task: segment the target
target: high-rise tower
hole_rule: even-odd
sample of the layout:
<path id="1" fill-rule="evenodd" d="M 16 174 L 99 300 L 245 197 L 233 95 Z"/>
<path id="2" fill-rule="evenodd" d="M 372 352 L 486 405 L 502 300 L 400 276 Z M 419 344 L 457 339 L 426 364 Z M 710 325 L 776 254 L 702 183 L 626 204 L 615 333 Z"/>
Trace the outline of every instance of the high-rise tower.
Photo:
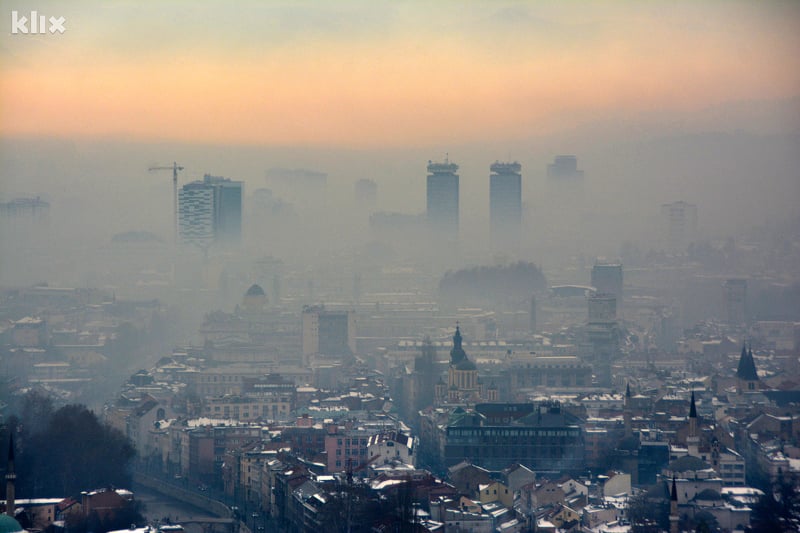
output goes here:
<path id="1" fill-rule="evenodd" d="M 725 281 L 724 286 L 724 299 L 726 318 L 729 325 L 741 325 L 747 323 L 747 280 L 733 278 Z"/>
<path id="2" fill-rule="evenodd" d="M 492 246 L 501 249 L 507 249 L 518 245 L 521 231 L 522 208 L 521 197 L 522 193 L 521 180 L 521 165 L 517 162 L 495 162 L 490 167 L 490 225 Z"/>
<path id="3" fill-rule="evenodd" d="M 573 155 L 559 155 L 555 157 L 554 162 L 547 165 L 547 173 L 549 178 L 559 180 L 572 179 L 579 180 L 584 177 L 584 172 L 577 169 L 577 157 Z"/>
<path id="4" fill-rule="evenodd" d="M 592 269 L 591 274 L 591 285 L 596 288 L 598 294 L 613 295 L 616 299 L 616 308 L 618 312 L 622 309 L 623 299 L 623 272 L 621 263 L 611 263 L 598 259 Z"/>
<path id="5" fill-rule="evenodd" d="M 179 234 L 182 242 L 206 247 L 215 242 L 234 244 L 241 241 L 243 182 L 205 174 L 203 181 L 194 181 L 183 186 L 179 193 Z"/>
<path id="6" fill-rule="evenodd" d="M 447 235 L 453 240 L 457 240 L 459 228 L 459 177 L 456 173 L 459 168 L 457 164 L 451 162 L 446 158 L 444 163 L 435 163 L 429 160 L 427 168 L 428 173 L 426 193 L 427 205 L 427 220 L 429 229 L 437 235 Z"/>
<path id="7" fill-rule="evenodd" d="M 661 209 L 662 216 L 665 222 L 665 241 L 670 250 L 674 252 L 679 251 L 685 251 L 688 244 L 695 239 L 697 231 L 697 206 L 683 201 L 677 201 L 669 204 L 662 204 Z"/>

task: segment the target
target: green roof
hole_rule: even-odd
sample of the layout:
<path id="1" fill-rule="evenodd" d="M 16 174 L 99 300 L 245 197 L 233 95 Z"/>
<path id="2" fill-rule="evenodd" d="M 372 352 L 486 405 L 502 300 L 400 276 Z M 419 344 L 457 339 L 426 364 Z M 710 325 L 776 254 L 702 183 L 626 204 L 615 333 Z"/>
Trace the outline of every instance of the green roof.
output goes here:
<path id="1" fill-rule="evenodd" d="M 17 533 L 23 531 L 23 529 L 17 520 L 3 513 L 0 517 L 0 533 Z"/>

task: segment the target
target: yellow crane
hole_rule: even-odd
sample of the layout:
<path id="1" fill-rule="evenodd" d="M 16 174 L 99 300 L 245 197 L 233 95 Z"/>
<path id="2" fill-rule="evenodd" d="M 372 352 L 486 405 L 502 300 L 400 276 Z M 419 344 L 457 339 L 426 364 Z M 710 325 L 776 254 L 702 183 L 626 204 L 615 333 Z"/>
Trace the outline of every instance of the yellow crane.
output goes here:
<path id="1" fill-rule="evenodd" d="M 178 212 L 177 189 L 178 172 L 184 170 L 184 166 L 180 166 L 174 161 L 172 166 L 152 166 L 147 169 L 151 172 L 161 170 L 172 170 L 173 174 L 173 221 L 174 243 L 177 247 L 178 237 Z"/>

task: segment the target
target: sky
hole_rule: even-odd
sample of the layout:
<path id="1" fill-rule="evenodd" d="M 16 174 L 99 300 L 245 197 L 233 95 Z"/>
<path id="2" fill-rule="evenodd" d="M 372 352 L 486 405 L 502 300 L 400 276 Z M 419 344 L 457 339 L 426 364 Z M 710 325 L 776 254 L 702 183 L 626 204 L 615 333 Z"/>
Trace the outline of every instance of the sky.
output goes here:
<path id="1" fill-rule="evenodd" d="M 46 137 L 244 145 L 311 146 L 364 149 L 513 141 L 560 134 L 579 128 L 607 129 L 626 124 L 705 130 L 747 130 L 765 134 L 796 130 L 800 120 L 800 78 L 796 52 L 800 49 L 800 2 L 471 2 L 366 1 L 362 2 L 144 2 L 134 1 L 18 2 L 0 1 L 0 138 Z M 11 33 L 12 10 L 25 17 L 34 9 L 46 16 L 65 17 L 64 34 L 27 35 Z"/>

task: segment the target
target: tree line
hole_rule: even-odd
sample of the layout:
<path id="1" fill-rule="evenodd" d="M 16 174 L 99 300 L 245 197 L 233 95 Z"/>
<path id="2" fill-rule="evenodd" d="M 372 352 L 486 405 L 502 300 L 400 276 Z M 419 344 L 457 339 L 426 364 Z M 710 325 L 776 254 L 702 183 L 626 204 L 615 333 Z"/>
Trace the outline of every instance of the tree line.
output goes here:
<path id="1" fill-rule="evenodd" d="M 15 447 L 16 492 L 17 498 L 38 498 L 75 497 L 83 491 L 107 487 L 130 488 L 132 480 L 130 465 L 135 456 L 135 450 L 125 435 L 118 430 L 100 421 L 96 415 L 84 405 L 72 404 L 57 408 L 49 397 L 36 392 L 29 392 L 22 400 L 19 412 L 10 416 L 0 432 L 2 461 L 5 466 L 9 436 L 13 435 Z M 5 493 L 5 486 L 1 487 L 0 492 Z"/>

